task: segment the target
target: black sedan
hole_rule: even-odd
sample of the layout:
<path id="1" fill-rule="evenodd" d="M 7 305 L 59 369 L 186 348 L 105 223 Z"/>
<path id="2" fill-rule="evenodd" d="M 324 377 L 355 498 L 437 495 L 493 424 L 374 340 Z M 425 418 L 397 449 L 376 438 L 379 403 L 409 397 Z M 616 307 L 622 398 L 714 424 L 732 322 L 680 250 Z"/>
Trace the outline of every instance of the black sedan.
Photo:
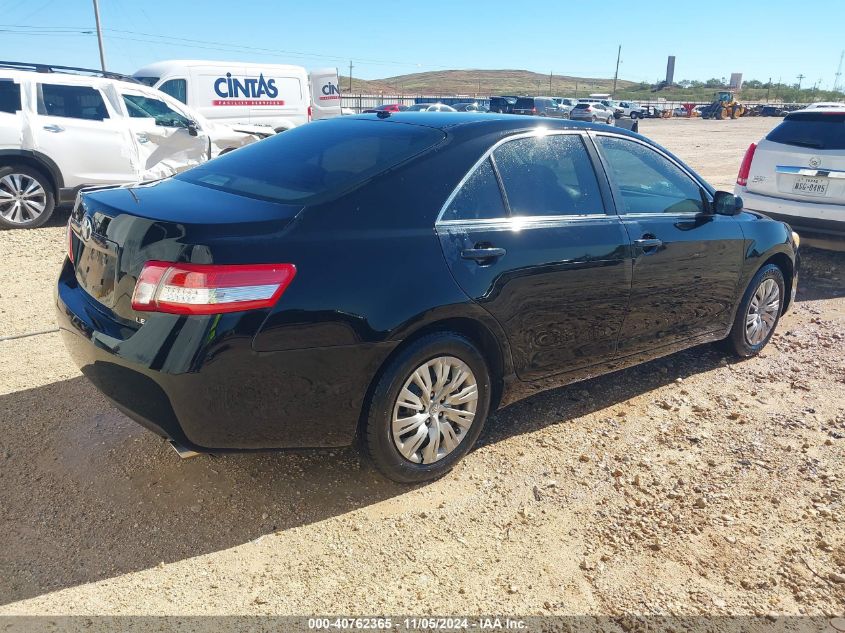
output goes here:
<path id="1" fill-rule="evenodd" d="M 358 438 L 386 476 L 402 482 L 426 481 L 447 472 L 473 445 L 491 411 L 528 394 L 618 369 L 701 343 L 719 341 L 742 357 L 762 350 L 794 295 L 798 266 L 798 237 L 784 224 L 745 210 L 731 193 L 717 192 L 676 157 L 641 136 L 608 126 L 503 115 L 384 113 L 316 122 L 257 143 L 163 181 L 83 193 L 68 223 L 68 253 L 57 284 L 57 313 L 66 346 L 84 374 L 127 415 L 172 441 L 178 450 L 213 451 L 350 445 Z"/>

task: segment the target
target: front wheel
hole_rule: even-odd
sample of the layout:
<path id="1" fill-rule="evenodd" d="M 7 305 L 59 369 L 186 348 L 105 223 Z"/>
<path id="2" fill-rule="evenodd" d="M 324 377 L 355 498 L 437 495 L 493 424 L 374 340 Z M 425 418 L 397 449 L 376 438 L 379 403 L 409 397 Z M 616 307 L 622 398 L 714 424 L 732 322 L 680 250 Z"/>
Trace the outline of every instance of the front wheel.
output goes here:
<path id="1" fill-rule="evenodd" d="M 785 284 L 781 270 L 775 264 L 767 264 L 760 269 L 752 280 L 740 304 L 730 333 L 725 343 L 729 351 L 743 358 L 754 356 L 762 350 L 771 338 L 779 321 L 784 302 Z"/>
<path id="2" fill-rule="evenodd" d="M 630 114 L 630 118 L 633 120 L 635 120 L 639 117 L 638 116 L 637 112 L 633 112 L 633 110 Z"/>
<path id="3" fill-rule="evenodd" d="M 478 437 L 486 420 L 490 404 L 490 376 L 484 357 L 470 341 L 457 333 L 441 332 L 425 336 L 406 347 L 387 366 L 375 386 L 367 415 L 365 445 L 376 467 L 389 478 L 400 483 L 416 483 L 436 479 L 450 470 L 470 449 Z"/>
<path id="4" fill-rule="evenodd" d="M 605 123 L 608 125 L 609 125 L 613 124 L 614 118 L 615 117 L 612 116 L 608 117 Z"/>

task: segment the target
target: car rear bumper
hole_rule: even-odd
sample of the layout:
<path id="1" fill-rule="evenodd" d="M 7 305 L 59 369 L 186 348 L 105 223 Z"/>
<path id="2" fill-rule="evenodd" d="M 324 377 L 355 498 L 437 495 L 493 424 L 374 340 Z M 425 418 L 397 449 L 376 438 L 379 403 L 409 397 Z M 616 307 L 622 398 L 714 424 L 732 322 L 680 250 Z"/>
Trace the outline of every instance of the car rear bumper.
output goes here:
<path id="1" fill-rule="evenodd" d="M 137 329 L 121 327 L 76 284 L 71 265 L 66 262 L 56 288 L 57 321 L 67 350 L 84 375 L 126 415 L 156 433 L 197 451 L 346 446 L 353 442 L 369 383 L 396 343 L 366 344 L 257 353 L 251 346 L 252 338 L 225 331 L 225 318 L 153 315 Z"/>
<path id="2" fill-rule="evenodd" d="M 788 223 L 794 230 L 845 237 L 845 205 L 810 202 L 806 202 L 753 193 L 748 191 L 746 187 L 736 186 L 735 194 L 741 196 L 746 209 L 766 214 L 774 219 Z"/>

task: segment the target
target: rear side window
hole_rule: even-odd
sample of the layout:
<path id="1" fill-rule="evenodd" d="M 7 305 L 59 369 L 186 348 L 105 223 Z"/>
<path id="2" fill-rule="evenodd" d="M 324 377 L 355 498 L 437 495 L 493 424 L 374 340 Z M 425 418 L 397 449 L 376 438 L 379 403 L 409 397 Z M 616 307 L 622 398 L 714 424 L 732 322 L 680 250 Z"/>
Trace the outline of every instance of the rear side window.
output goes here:
<path id="1" fill-rule="evenodd" d="M 605 213 L 596 176 L 588 154 L 580 135 L 568 134 L 523 138 L 505 143 L 494 151 L 493 156 L 501 177 L 512 216 L 545 216 L 601 214 Z"/>
<path id="2" fill-rule="evenodd" d="M 845 113 L 803 113 L 799 115 L 792 115 L 768 134 L 767 140 L 778 143 L 807 148 L 823 150 L 845 150 Z"/>
<path id="3" fill-rule="evenodd" d="M 163 83 L 158 89 L 166 94 L 167 94 L 183 103 L 187 104 L 187 84 L 185 79 L 172 79 Z"/>
<path id="4" fill-rule="evenodd" d="M 101 93 L 96 89 L 85 86 L 61 85 L 44 83 L 39 85 L 39 94 L 38 113 L 44 115 L 90 120 L 101 120 L 109 118 L 107 110 Z"/>
<path id="5" fill-rule="evenodd" d="M 502 218 L 507 216 L 500 190 L 490 159 L 487 159 L 471 174 L 453 199 L 443 216 L 442 220 L 465 220 Z"/>
<path id="6" fill-rule="evenodd" d="M 21 109 L 21 94 L 20 85 L 10 80 L 0 79 L 0 112 L 9 113 L 15 113 Z"/>
<path id="7" fill-rule="evenodd" d="M 402 162 L 432 147 L 445 137 L 443 132 L 429 127 L 384 121 L 352 119 L 334 119 L 310 123 L 232 152 L 181 174 L 177 178 L 181 180 L 231 193 L 282 203 L 316 204 L 329 199 Z"/>

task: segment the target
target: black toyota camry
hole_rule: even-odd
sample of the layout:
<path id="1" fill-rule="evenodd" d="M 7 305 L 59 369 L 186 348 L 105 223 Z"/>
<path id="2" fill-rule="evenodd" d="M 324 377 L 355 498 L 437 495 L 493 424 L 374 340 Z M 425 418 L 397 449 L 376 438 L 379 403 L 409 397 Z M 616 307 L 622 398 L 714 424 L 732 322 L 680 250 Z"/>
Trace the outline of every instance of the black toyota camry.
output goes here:
<path id="1" fill-rule="evenodd" d="M 154 183 L 83 193 L 68 224 L 68 254 L 57 283 L 57 312 L 66 345 L 82 372 L 126 414 L 169 440 L 182 452 L 342 446 L 360 441 L 386 476 L 402 482 L 424 481 L 445 473 L 472 447 L 491 411 L 530 393 L 607 372 L 702 343 L 720 341 L 740 356 L 751 356 L 765 346 L 794 295 L 798 268 L 798 237 L 787 225 L 742 209 L 739 198 L 715 190 L 676 157 L 641 136 L 608 126 L 504 115 L 382 113 L 312 123 L 236 151 L 174 177 Z"/>

